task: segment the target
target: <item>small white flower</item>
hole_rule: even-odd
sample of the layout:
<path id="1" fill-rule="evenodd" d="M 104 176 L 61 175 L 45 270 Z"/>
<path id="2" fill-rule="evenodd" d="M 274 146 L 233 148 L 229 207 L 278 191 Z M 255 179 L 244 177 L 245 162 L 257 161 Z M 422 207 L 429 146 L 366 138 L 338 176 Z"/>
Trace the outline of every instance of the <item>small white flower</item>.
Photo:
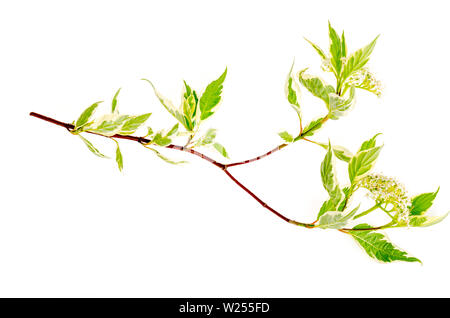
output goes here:
<path id="1" fill-rule="evenodd" d="M 357 87 L 364 88 L 380 97 L 382 93 L 382 83 L 374 77 L 374 75 L 366 68 L 362 68 L 362 69 L 353 74 L 348 78 L 347 83 L 350 85 Z"/>
<path id="2" fill-rule="evenodd" d="M 330 58 L 326 58 L 328 59 L 324 59 L 322 60 L 321 69 L 325 72 L 332 72 L 332 66 Z"/>
<path id="3" fill-rule="evenodd" d="M 399 221 L 404 222 L 409 226 L 409 206 L 411 205 L 411 201 L 403 185 L 394 179 L 380 174 L 370 174 L 359 180 L 358 186 L 369 190 L 369 195 L 373 200 L 392 206 L 392 210 L 395 211 Z"/>

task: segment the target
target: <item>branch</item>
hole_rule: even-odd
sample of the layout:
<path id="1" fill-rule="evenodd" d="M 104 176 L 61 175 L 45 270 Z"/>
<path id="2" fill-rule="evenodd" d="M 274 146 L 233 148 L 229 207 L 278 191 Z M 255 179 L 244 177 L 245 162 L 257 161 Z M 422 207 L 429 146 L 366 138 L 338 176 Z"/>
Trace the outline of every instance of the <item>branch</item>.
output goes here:
<path id="1" fill-rule="evenodd" d="M 246 160 L 233 163 L 225 164 L 226 169 L 227 168 L 235 166 L 247 164 L 264 158 L 284 148 L 289 145 L 285 143 L 278 146 L 267 152 L 262 155 L 249 159 Z M 295 138 L 295 141 L 304 140 L 315 144 L 319 144 L 318 143 L 308 139 L 304 137 L 303 132 L 303 127 L 301 126 L 299 135 Z M 322 119 L 321 124 L 322 126 L 329 118 L 329 114 Z"/>
<path id="2" fill-rule="evenodd" d="M 164 148 L 173 149 L 189 153 L 199 157 L 209 162 L 224 171 L 227 176 L 254 199 L 264 207 L 281 219 L 291 224 L 308 228 L 314 228 L 314 224 L 299 222 L 291 219 L 278 212 L 263 201 L 250 190 L 237 180 L 226 168 L 228 167 L 244 163 L 239 163 L 228 165 L 219 162 L 195 150 L 181 146 L 171 144 L 164 147 Z M 69 123 L 62 122 L 46 116 L 33 112 L 29 115 L 65 128 L 70 131 L 74 130 L 74 125 Z M 126 135 L 117 134 L 110 137 L 110 138 L 131 140 L 143 144 L 147 144 L 151 142 L 148 138 Z M 94 132 L 86 131 L 85 132 L 96 135 L 107 137 Z M 274 151 L 270 151 L 261 157 L 269 155 Z M 253 158 L 249 162 L 260 159 Z M 280 146 L 275 149 L 280 150 Z"/>
<path id="3" fill-rule="evenodd" d="M 268 156 L 273 153 L 282 149 L 287 146 L 289 145 L 287 144 L 282 144 L 278 146 L 262 155 L 258 156 L 254 158 L 238 162 L 226 164 L 225 165 L 226 168 L 245 164 L 253 162 L 261 159 Z"/>
<path id="4" fill-rule="evenodd" d="M 213 164 L 218 167 L 223 169 L 225 165 L 199 152 L 189 148 L 181 146 L 170 144 L 164 148 L 174 149 L 190 153 L 199 157 Z M 30 116 L 35 117 L 40 119 L 54 124 L 65 128 L 70 131 L 74 130 L 74 125 L 69 123 L 62 122 L 46 116 L 34 112 L 30 112 Z M 124 139 L 138 142 L 142 144 L 147 144 L 151 142 L 148 138 L 126 135 L 116 134 L 112 136 L 110 138 Z M 94 132 L 86 131 L 84 132 L 104 137 L 106 136 Z"/>

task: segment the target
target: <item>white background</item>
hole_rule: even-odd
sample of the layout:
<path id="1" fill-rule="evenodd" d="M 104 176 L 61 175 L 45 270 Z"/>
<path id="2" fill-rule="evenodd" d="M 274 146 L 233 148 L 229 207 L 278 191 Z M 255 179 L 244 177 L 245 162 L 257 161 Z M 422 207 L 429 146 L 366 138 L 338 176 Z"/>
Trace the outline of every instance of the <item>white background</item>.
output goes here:
<path id="1" fill-rule="evenodd" d="M 255 297 L 367 297 L 449 296 L 449 220 L 430 228 L 389 230 L 390 239 L 425 263 L 379 264 L 365 255 L 349 237 L 336 231 L 309 230 L 292 226 L 270 214 L 212 165 L 188 154 L 167 150 L 163 152 L 172 158 L 190 160 L 185 166 L 170 166 L 136 143 L 121 141 L 125 170 L 120 174 L 113 161 L 94 157 L 79 140 L 61 128 L 28 116 L 30 110 L 72 122 L 85 107 L 100 99 L 106 101 L 100 111 L 107 111 L 116 88 L 123 87 L 118 103 L 122 113 L 154 112 L 148 123 L 157 129 L 172 126 L 175 120 L 165 112 L 142 77 L 150 78 L 166 96 L 179 103 L 183 79 L 200 91 L 228 66 L 223 102 L 215 115 L 203 125 L 218 128 L 218 141 L 225 145 L 233 160 L 246 159 L 269 150 L 280 142 L 277 133 L 284 129 L 296 134 L 297 118 L 284 97 L 284 80 L 295 56 L 295 71 L 309 66 L 312 73 L 319 73 L 320 60 L 303 36 L 327 48 L 328 19 L 339 32 L 344 28 L 350 51 L 357 49 L 381 34 L 369 66 L 386 87 L 382 99 L 360 91 L 356 108 L 341 120 L 329 123 L 314 139 L 343 145 L 353 151 L 365 140 L 380 131 L 385 145 L 375 170 L 402 180 L 412 195 L 442 187 L 431 213 L 442 214 L 450 209 L 448 130 L 449 106 L 448 90 L 450 21 L 445 1 L 30 1 L 3 1 L 0 7 L 1 166 L 0 219 L 0 296 L 20 296 Z M 319 167 L 325 151 L 311 144 L 300 142 L 255 164 L 233 168 L 233 174 L 271 205 L 293 219 L 312 222 L 326 195 L 321 185 Z M 325 113 L 324 104 L 304 93 L 301 103 L 308 119 Z M 114 154 L 114 144 L 103 138 L 90 138 L 105 154 Z M 340 179 L 345 182 L 345 166 L 340 166 Z M 214 152 L 204 152 L 221 159 Z"/>

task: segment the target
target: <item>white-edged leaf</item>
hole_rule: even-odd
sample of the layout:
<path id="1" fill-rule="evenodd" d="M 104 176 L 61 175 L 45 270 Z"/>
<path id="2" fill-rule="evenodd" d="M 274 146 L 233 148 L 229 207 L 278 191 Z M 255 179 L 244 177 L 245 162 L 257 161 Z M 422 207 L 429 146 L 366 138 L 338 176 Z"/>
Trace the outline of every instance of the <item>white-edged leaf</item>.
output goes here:
<path id="1" fill-rule="evenodd" d="M 370 230 L 363 230 L 373 228 L 368 224 L 360 224 L 352 228 L 356 230 L 350 231 L 349 232 L 355 240 L 366 252 L 370 257 L 382 262 L 388 263 L 393 261 L 420 262 L 420 260 L 414 257 L 408 255 L 408 253 L 400 249 L 390 242 L 387 236 L 382 233 L 376 231 Z"/>
<path id="2" fill-rule="evenodd" d="M 112 108 L 111 112 L 113 113 L 117 111 L 117 98 L 121 90 L 121 88 L 119 88 L 115 94 L 112 101 Z"/>
<path id="3" fill-rule="evenodd" d="M 87 130 L 106 136 L 112 136 L 120 132 L 122 126 L 124 122 L 131 117 L 127 115 L 118 115 L 118 113 L 113 113 L 111 114 L 104 115 L 96 119 L 91 125 L 87 126 L 85 130 Z"/>
<path id="4" fill-rule="evenodd" d="M 150 117 L 151 113 L 147 113 L 137 116 L 133 116 L 127 119 L 123 124 L 120 131 L 120 134 L 127 135 L 132 134 L 142 125 L 146 122 L 149 117 Z"/>
<path id="5" fill-rule="evenodd" d="M 337 182 L 334 170 L 332 149 L 331 147 L 331 143 L 330 145 L 329 143 L 327 152 L 321 164 L 321 177 L 323 185 L 325 189 L 328 193 L 332 192 L 335 187 L 337 184 Z"/>
<path id="6" fill-rule="evenodd" d="M 216 129 L 211 128 L 209 129 L 208 129 L 204 136 L 200 138 L 198 144 L 202 146 L 209 145 L 213 143 L 216 137 Z"/>
<path id="7" fill-rule="evenodd" d="M 377 158 L 378 158 L 380 152 L 382 148 L 382 146 L 376 147 L 359 152 L 353 156 L 349 163 L 348 170 L 350 181 L 353 182 L 357 178 L 361 177 L 368 173 L 373 167 Z"/>
<path id="8" fill-rule="evenodd" d="M 169 131 L 167 134 L 167 136 L 171 136 L 177 133 L 177 132 L 179 128 L 179 123 L 176 123 Z"/>
<path id="9" fill-rule="evenodd" d="M 103 158 L 110 158 L 103 154 L 96 148 L 95 148 L 91 142 L 79 134 L 77 135 L 79 136 L 90 151 L 97 156 Z"/>
<path id="10" fill-rule="evenodd" d="M 324 229 L 341 229 L 345 227 L 346 225 L 356 213 L 359 208 L 359 206 L 349 212 L 331 211 L 326 212 L 320 216 L 318 223 L 318 227 Z"/>
<path id="11" fill-rule="evenodd" d="M 356 51 L 349 56 L 344 66 L 342 73 L 342 79 L 345 80 L 351 75 L 356 72 L 363 68 L 367 63 L 372 52 L 374 48 L 379 35 L 373 40 L 373 41 L 364 47 Z"/>
<path id="12" fill-rule="evenodd" d="M 157 91 L 154 85 L 150 80 L 144 78 L 141 80 L 147 81 L 152 87 L 156 96 L 165 109 L 175 118 L 188 130 L 188 126 L 182 113 L 177 109 L 176 108 L 170 100 L 166 98 L 161 94 Z"/>
<path id="13" fill-rule="evenodd" d="M 118 165 L 119 170 L 122 171 L 123 169 L 123 158 L 119 145 L 119 144 L 116 140 L 116 162 Z"/>
<path id="14" fill-rule="evenodd" d="M 329 94 L 334 92 L 336 90 L 330 85 L 326 84 L 326 82 L 319 77 L 305 74 L 306 69 L 299 72 L 299 80 L 302 85 L 310 92 L 315 96 L 323 100 L 326 104 L 328 109 L 329 101 Z"/>
<path id="15" fill-rule="evenodd" d="M 411 206 L 409 207 L 410 211 L 410 215 L 420 215 L 427 211 L 432 205 L 434 200 L 436 197 L 438 193 L 440 188 L 438 188 L 436 192 L 429 193 L 425 193 L 418 195 L 413 198 L 411 202 Z"/>
<path id="16" fill-rule="evenodd" d="M 312 42 L 306 38 L 304 38 L 315 50 L 319 55 L 322 59 L 327 59 L 327 57 L 323 50 L 317 45 Z"/>
<path id="17" fill-rule="evenodd" d="M 311 121 L 303 130 L 301 137 L 305 137 L 314 135 L 314 134 L 317 130 L 321 128 L 324 120 L 324 117 L 322 117 Z M 296 141 L 295 139 L 294 141 Z"/>
<path id="18" fill-rule="evenodd" d="M 294 137 L 286 131 L 284 131 L 277 134 L 285 141 L 289 143 L 294 141 Z"/>
<path id="19" fill-rule="evenodd" d="M 333 152 L 337 159 L 347 162 L 349 162 L 352 157 L 354 156 L 352 152 L 351 152 L 346 148 L 342 146 L 334 145 L 332 145 Z M 328 149 L 328 144 L 318 142 L 317 144 L 324 148 L 324 149 Z"/>
<path id="20" fill-rule="evenodd" d="M 229 156 L 225 148 L 220 144 L 216 142 L 213 145 L 213 146 L 223 157 L 228 158 L 229 158 Z"/>
<path id="21" fill-rule="evenodd" d="M 344 33 L 344 31 L 342 31 L 341 40 L 341 55 L 344 59 L 347 55 L 347 45 Z"/>
<path id="22" fill-rule="evenodd" d="M 297 84 L 292 75 L 293 65 L 294 67 L 294 62 L 293 62 L 285 83 L 285 94 L 287 99 L 291 106 L 296 112 L 301 123 L 301 112 L 299 100 L 300 96 L 300 89 Z"/>
<path id="23" fill-rule="evenodd" d="M 183 112 L 184 118 L 188 131 L 193 131 L 196 126 L 198 122 L 199 115 L 198 110 L 198 98 L 195 90 L 192 90 L 190 86 L 184 80 L 185 90 L 183 96 L 181 108 Z"/>
<path id="24" fill-rule="evenodd" d="M 156 133 L 151 142 L 159 146 L 164 147 L 170 144 L 171 142 L 171 138 L 170 138 L 161 131 L 160 131 Z"/>
<path id="25" fill-rule="evenodd" d="M 325 213 L 331 211 L 336 211 L 337 209 L 335 202 L 335 200 L 331 198 L 327 199 L 329 200 L 324 201 L 319 211 L 317 218 L 318 219 Z"/>
<path id="26" fill-rule="evenodd" d="M 327 152 L 321 164 L 321 177 L 323 186 L 330 196 L 329 200 L 325 201 L 320 210 L 318 217 L 329 211 L 337 211 L 341 201 L 345 198 L 344 194 L 340 188 L 336 176 L 334 158 L 330 142 L 327 148 Z"/>
<path id="27" fill-rule="evenodd" d="M 359 150 L 360 151 L 362 151 L 370 149 L 375 147 L 376 145 L 376 138 L 382 133 L 376 133 L 372 138 L 368 140 L 363 142 Z"/>
<path id="28" fill-rule="evenodd" d="M 342 52 L 342 47 L 341 40 L 339 36 L 335 30 L 334 30 L 329 22 L 328 24 L 329 26 L 330 52 L 331 56 L 331 63 L 333 67 L 336 72 L 336 74 L 340 74 L 342 66 L 342 62 L 341 58 L 343 57 Z"/>
<path id="29" fill-rule="evenodd" d="M 174 161 L 168 158 L 163 155 L 158 151 L 156 149 L 149 147 L 145 147 L 148 149 L 152 151 L 161 159 L 168 163 L 176 165 L 178 164 L 187 163 L 187 161 Z"/>
<path id="30" fill-rule="evenodd" d="M 445 219 L 449 214 L 450 212 L 448 212 L 445 214 L 440 216 L 436 216 L 420 215 L 411 217 L 409 222 L 409 226 L 418 227 L 427 227 L 439 223 Z"/>
<path id="31" fill-rule="evenodd" d="M 76 130 L 82 127 L 87 124 L 98 106 L 102 101 L 99 101 L 86 108 L 78 118 L 75 123 L 74 128 Z"/>
<path id="32" fill-rule="evenodd" d="M 343 116 L 347 114 L 350 109 L 354 106 L 355 102 L 355 88 L 351 86 L 349 96 L 350 97 L 346 98 L 334 93 L 330 93 L 329 96 L 329 103 L 330 119 L 336 120 Z"/>

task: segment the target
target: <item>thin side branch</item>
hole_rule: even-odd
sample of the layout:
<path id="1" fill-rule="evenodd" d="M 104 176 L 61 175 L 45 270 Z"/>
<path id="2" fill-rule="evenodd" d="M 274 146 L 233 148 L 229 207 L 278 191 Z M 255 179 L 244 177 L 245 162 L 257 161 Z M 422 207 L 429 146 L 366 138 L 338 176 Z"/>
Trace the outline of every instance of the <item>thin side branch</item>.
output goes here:
<path id="1" fill-rule="evenodd" d="M 227 164 L 225 166 L 226 168 L 245 164 L 253 162 L 259 160 L 272 154 L 273 153 L 278 151 L 282 149 L 287 146 L 289 145 L 287 144 L 282 144 L 278 146 L 262 155 L 255 157 L 254 158 L 238 162 Z"/>

